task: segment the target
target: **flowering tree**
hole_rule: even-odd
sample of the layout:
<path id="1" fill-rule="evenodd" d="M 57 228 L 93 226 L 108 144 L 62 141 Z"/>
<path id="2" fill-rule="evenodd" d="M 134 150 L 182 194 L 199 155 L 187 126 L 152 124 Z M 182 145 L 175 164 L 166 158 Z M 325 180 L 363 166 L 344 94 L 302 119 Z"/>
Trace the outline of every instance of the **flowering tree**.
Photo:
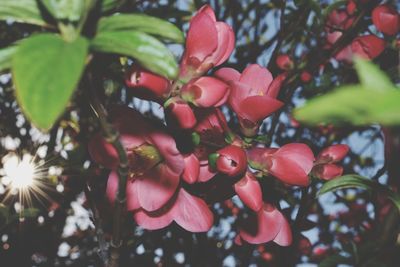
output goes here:
<path id="1" fill-rule="evenodd" d="M 320 3 L 312 1 L 272 1 L 264 4 L 259 1 L 218 1 L 193 3 L 109 0 L 1 0 L 0 5 L 0 27 L 5 28 L 4 47 L 0 50 L 1 92 L 1 113 L 5 120 L 0 129 L 3 141 L 0 220 L 3 231 L 1 257 L 19 266 L 98 266 L 156 265 L 161 266 L 243 266 L 254 265 L 291 266 L 302 262 L 317 263 L 322 266 L 352 265 L 357 266 L 397 266 L 400 262 L 397 242 L 400 202 L 398 169 L 399 155 L 400 94 L 396 85 L 399 81 L 398 61 L 400 17 L 396 3 L 376 1 L 345 1 Z M 83 227 L 71 214 L 87 214 L 90 210 L 90 226 Z M 364 150 L 376 147 L 367 157 Z"/>

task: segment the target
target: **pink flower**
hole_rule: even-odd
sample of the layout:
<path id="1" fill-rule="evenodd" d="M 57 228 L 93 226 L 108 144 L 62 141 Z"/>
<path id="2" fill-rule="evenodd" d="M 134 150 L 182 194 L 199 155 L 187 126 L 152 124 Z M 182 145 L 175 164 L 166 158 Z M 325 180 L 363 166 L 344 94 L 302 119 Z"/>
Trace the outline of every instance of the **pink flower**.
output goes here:
<path id="1" fill-rule="evenodd" d="M 212 227 L 213 221 L 213 214 L 203 200 L 190 194 L 181 187 L 178 192 L 176 197 L 163 209 L 155 212 L 149 212 L 143 209 L 138 210 L 134 214 L 134 218 L 137 224 L 148 230 L 154 230 L 164 228 L 174 221 L 183 228 L 191 232 L 206 232 Z"/>
<path id="2" fill-rule="evenodd" d="M 200 76 L 211 68 L 219 65 L 226 61 L 234 49 L 234 44 L 235 40 L 233 31 L 229 25 L 223 22 L 217 21 L 213 10 L 209 5 L 205 5 L 199 10 L 195 16 L 191 19 L 186 41 L 186 49 L 181 64 L 181 70 L 180 77 L 185 80 L 190 80 L 191 78 Z"/>
<path id="3" fill-rule="evenodd" d="M 231 92 L 228 103 L 238 116 L 242 132 L 247 136 L 253 136 L 257 133 L 259 125 L 264 119 L 283 106 L 282 102 L 276 99 L 282 84 L 286 77 L 286 75 L 280 75 L 274 81 L 271 74 L 267 69 L 255 64 L 248 66 L 241 75 L 235 70 L 228 68 L 223 68 L 216 72 L 216 76 L 230 83 L 231 87 Z"/>
<path id="4" fill-rule="evenodd" d="M 166 109 L 167 121 L 173 125 L 183 129 L 190 129 L 194 127 L 196 123 L 196 118 L 194 113 L 192 109 L 188 104 L 187 102 L 183 100 L 178 97 L 173 97 L 168 100 L 164 105 Z"/>
<path id="5" fill-rule="evenodd" d="M 211 77 L 207 77 L 205 76 L 192 80 L 182 88 L 181 93 L 182 98 L 187 101 L 193 103 L 195 106 L 207 108 L 208 107 L 217 107 L 223 105 L 226 101 L 229 95 L 229 86 L 224 82 L 218 79 Z"/>
<path id="6" fill-rule="evenodd" d="M 138 97 L 149 100 L 162 100 L 169 95 L 170 91 L 170 84 L 168 80 L 151 72 L 141 68 L 135 65 L 131 70 L 127 72 L 125 79 L 126 86 L 133 89 L 133 94 Z"/>
<path id="7" fill-rule="evenodd" d="M 126 191 L 127 199 L 127 206 L 128 210 L 134 210 L 142 208 L 148 211 L 155 211 L 160 209 L 169 201 L 176 191 L 184 168 L 184 164 L 183 157 L 177 149 L 174 139 L 167 134 L 161 125 L 152 124 L 139 113 L 127 107 L 120 106 L 113 109 L 111 113 L 115 126 L 121 134 L 120 139 L 125 149 L 129 159 L 129 173 Z M 108 146 L 104 149 L 105 141 L 98 142 L 99 138 L 89 143 L 89 152 L 94 160 L 103 159 L 104 155 L 98 155 L 98 153 L 109 153 L 107 157 L 114 158 L 109 164 L 105 162 L 105 166 L 115 169 L 115 162 L 119 161 L 117 154 L 113 148 Z M 116 172 L 112 171 L 109 177 L 107 185 L 107 196 L 113 203 L 118 186 L 118 176 Z"/>
<path id="8" fill-rule="evenodd" d="M 262 193 L 261 188 L 259 183 L 255 177 L 251 172 L 247 171 L 244 177 L 240 180 L 234 184 L 234 189 L 236 193 L 246 206 L 247 206 L 254 211 L 257 211 L 261 209 L 263 203 L 262 200 Z"/>
<path id="9" fill-rule="evenodd" d="M 307 186 L 309 183 L 309 179 L 308 175 L 312 169 L 314 160 L 314 156 L 310 148 L 304 144 L 295 143 L 285 145 L 278 149 L 264 148 L 254 148 L 248 151 L 248 157 L 252 167 L 269 173 L 284 182 L 291 185 Z"/>
<path id="10" fill-rule="evenodd" d="M 400 26 L 400 16 L 395 8 L 392 7 L 388 5 L 379 5 L 373 10 L 372 15 L 372 20 L 377 29 L 385 34 L 390 35 L 395 35 L 399 32 Z"/>
<path id="11" fill-rule="evenodd" d="M 239 233 L 240 239 L 252 244 L 259 244 L 268 242 L 273 241 L 281 246 L 289 246 L 292 242 L 292 234 L 289 223 L 281 212 L 277 209 L 273 205 L 265 203 L 262 208 L 258 211 L 255 216 L 251 216 L 243 225 Z"/>
<path id="12" fill-rule="evenodd" d="M 333 10 L 329 15 L 327 20 L 326 27 L 328 31 L 345 30 L 349 28 L 350 28 L 354 21 L 354 17 L 350 16 L 345 10 Z"/>
<path id="13" fill-rule="evenodd" d="M 237 146 L 233 145 L 229 145 L 217 151 L 216 168 L 219 172 L 223 173 L 229 176 L 235 176 L 244 174 L 247 168 L 247 161 L 246 152 L 241 148 Z"/>
<path id="14" fill-rule="evenodd" d="M 200 164 L 200 169 L 198 181 L 201 182 L 205 182 L 209 180 L 216 175 L 216 171 L 211 169 L 208 163 L 208 158 L 209 154 L 214 153 L 217 147 L 225 146 L 226 142 L 225 140 L 226 136 L 230 131 L 227 124 L 225 117 L 221 111 L 216 108 L 210 109 L 200 110 L 195 113 L 198 119 L 198 122 L 194 128 L 195 133 L 199 135 L 200 140 L 200 144 L 196 147 L 194 153 L 199 160 Z"/>
<path id="15" fill-rule="evenodd" d="M 333 145 L 326 148 L 320 152 L 315 163 L 312 171 L 315 176 L 325 180 L 330 180 L 334 178 L 342 175 L 343 171 L 342 167 L 335 164 L 343 159 L 347 154 L 349 150 L 349 146 L 342 144 L 336 144 L 338 145 Z"/>
<path id="16" fill-rule="evenodd" d="M 278 67 L 282 70 L 288 70 L 292 69 L 294 65 L 293 62 L 290 57 L 286 54 L 281 54 L 283 55 L 278 55 L 277 60 L 276 58 L 276 63 Z"/>
<path id="17" fill-rule="evenodd" d="M 384 40 L 374 35 L 363 35 L 365 36 L 356 37 L 351 44 L 351 48 L 353 53 L 366 59 L 370 60 L 375 58 L 381 54 L 384 50 L 386 44 Z"/>

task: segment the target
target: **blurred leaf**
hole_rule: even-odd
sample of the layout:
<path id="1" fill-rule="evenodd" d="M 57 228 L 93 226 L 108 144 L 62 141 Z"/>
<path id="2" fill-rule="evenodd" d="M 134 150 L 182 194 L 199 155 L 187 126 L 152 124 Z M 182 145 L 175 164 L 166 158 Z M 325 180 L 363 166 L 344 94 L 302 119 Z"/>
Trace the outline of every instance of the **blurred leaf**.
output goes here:
<path id="1" fill-rule="evenodd" d="M 339 254 L 334 254 L 327 257 L 320 262 L 318 266 L 321 267 L 336 267 L 340 265 L 341 264 L 350 264 L 352 263 L 350 258 L 348 257 L 343 256 Z"/>
<path id="2" fill-rule="evenodd" d="M 5 226 L 8 222 L 9 220 L 9 216 L 10 216 L 8 207 L 1 203 L 0 204 L 0 227 L 1 227 Z"/>
<path id="3" fill-rule="evenodd" d="M 331 123 L 337 125 L 345 124 L 360 125 L 367 125 L 377 123 L 384 125 L 400 125 L 400 91 L 396 90 L 380 91 L 369 89 L 359 85 L 345 86 L 319 97 L 309 100 L 304 107 L 295 108 L 294 115 L 297 120 L 310 124 L 315 125 L 322 123 L 327 124 Z"/>
<path id="4" fill-rule="evenodd" d="M 17 48 L 17 46 L 11 46 L 4 48 L 0 49 L 0 73 L 6 70 L 11 68 L 11 65 L 12 57 L 15 52 Z"/>
<path id="5" fill-rule="evenodd" d="M 112 53 L 123 55 L 130 56 L 138 60 L 141 65 L 149 70 L 166 77 L 172 79 L 176 77 L 178 73 L 178 66 L 171 52 L 159 41 L 155 38 L 145 33 L 137 31 L 117 31 L 113 32 L 99 32 L 92 41 L 91 48 L 97 52 Z"/>
<path id="6" fill-rule="evenodd" d="M 391 200 L 400 211 L 400 195 L 394 192 L 387 187 L 374 181 L 358 175 L 353 174 L 349 175 L 345 175 L 326 182 L 321 188 L 317 195 L 318 196 L 328 192 L 335 191 L 340 189 L 349 188 L 361 188 L 365 189 L 369 191 L 373 191 L 384 194 Z"/>
<path id="7" fill-rule="evenodd" d="M 118 14 L 113 16 L 105 17 L 101 18 L 98 25 L 98 32 L 112 31 L 131 30 L 136 30 L 161 37 L 165 39 L 180 43 L 184 43 L 184 36 L 182 32 L 173 24 L 169 22 L 155 17 L 139 14 Z"/>
<path id="8" fill-rule="evenodd" d="M 108 12 L 113 10 L 117 8 L 122 5 L 122 4 L 126 2 L 126 0 L 102 0 L 101 3 L 101 11 L 104 12 Z"/>
<path id="9" fill-rule="evenodd" d="M 9 19 L 17 22 L 24 23 L 33 24 L 41 26 L 48 25 L 43 19 L 39 8 L 36 0 L 0 0 L 0 20 L 7 20 Z"/>
<path id="10" fill-rule="evenodd" d="M 51 34 L 37 34 L 21 42 L 13 58 L 12 67 L 13 77 L 16 88 L 16 95 L 20 106 L 25 114 L 33 124 L 42 129 L 48 130 L 63 112 L 74 90 L 78 83 L 84 69 L 88 46 L 87 40 L 81 37 L 73 42 L 66 42 L 57 35 Z"/>
<path id="11" fill-rule="evenodd" d="M 375 65 L 369 61 L 361 58 L 355 58 L 355 67 L 357 71 L 360 81 L 362 85 L 375 90 L 379 91 L 390 90 L 394 89 L 394 86 L 390 80 L 383 71 L 382 71 Z"/>
<path id="12" fill-rule="evenodd" d="M 40 0 L 41 2 L 52 15 L 55 19 L 60 20 L 66 20 L 72 22 L 76 22 L 80 20 L 81 16 L 85 13 L 87 8 L 91 7 L 94 2 L 93 0 Z"/>

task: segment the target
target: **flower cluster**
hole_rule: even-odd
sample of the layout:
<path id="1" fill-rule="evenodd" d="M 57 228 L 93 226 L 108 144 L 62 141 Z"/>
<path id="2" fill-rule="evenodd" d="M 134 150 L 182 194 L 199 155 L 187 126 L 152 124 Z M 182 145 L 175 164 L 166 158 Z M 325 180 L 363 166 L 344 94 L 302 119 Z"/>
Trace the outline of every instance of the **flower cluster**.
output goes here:
<path id="1" fill-rule="evenodd" d="M 249 65 L 241 72 L 231 68 L 220 68 L 212 76 L 206 75 L 210 70 L 226 61 L 234 49 L 234 33 L 228 24 L 217 20 L 213 10 L 206 5 L 192 18 L 187 36 L 185 52 L 181 61 L 179 78 L 171 82 L 136 65 L 126 75 L 126 84 L 138 98 L 159 102 L 164 108 L 167 125 L 152 121 L 129 107 L 115 106 L 111 108 L 110 115 L 114 125 L 120 134 L 120 139 L 129 158 L 129 175 L 126 189 L 127 209 L 133 216 L 138 225 L 146 229 L 161 229 L 174 221 L 186 230 L 193 232 L 209 231 L 213 223 L 213 214 L 209 207 L 215 200 L 211 192 L 218 192 L 218 201 L 224 201 L 236 194 L 247 207 L 250 215 L 246 221 L 239 226 L 236 244 L 246 242 L 256 244 L 272 241 L 283 246 L 289 245 L 293 238 L 288 220 L 280 211 L 278 205 L 264 200 L 259 178 L 271 175 L 288 186 L 306 186 L 310 184 L 311 176 L 323 179 L 331 179 L 341 174 L 343 169 L 335 164 L 346 155 L 348 148 L 344 145 L 332 146 L 321 152 L 316 161 L 313 152 L 306 144 L 296 143 L 287 144 L 279 148 L 266 147 L 256 141 L 262 121 L 284 105 L 278 98 L 279 92 L 287 76 L 286 71 L 274 78 L 266 68 L 256 64 Z M 107 196 L 112 203 L 118 189 L 118 177 L 117 172 L 119 161 L 117 151 L 99 134 L 90 141 L 89 151 L 93 160 L 111 170 L 107 186 Z M 230 129 L 221 108 L 222 104 L 229 107 L 239 120 L 239 129 Z M 292 63 L 286 64 L 282 58 L 283 69 L 289 69 Z"/>
<path id="2" fill-rule="evenodd" d="M 371 33 L 355 37 L 351 43 L 336 53 L 335 58 L 340 61 L 351 62 L 354 55 L 356 55 L 366 59 L 373 59 L 379 56 L 384 50 L 388 41 Z M 354 24 L 356 18 L 357 4 L 353 1 L 349 1 L 346 9 L 340 10 L 333 10 L 329 15 L 325 26 L 327 43 L 326 48 L 331 48 Z M 394 36 L 399 32 L 400 26 L 400 17 L 396 9 L 388 5 L 379 5 L 373 9 L 371 16 L 372 16 L 372 21 L 377 30 L 383 33 L 387 37 Z"/>

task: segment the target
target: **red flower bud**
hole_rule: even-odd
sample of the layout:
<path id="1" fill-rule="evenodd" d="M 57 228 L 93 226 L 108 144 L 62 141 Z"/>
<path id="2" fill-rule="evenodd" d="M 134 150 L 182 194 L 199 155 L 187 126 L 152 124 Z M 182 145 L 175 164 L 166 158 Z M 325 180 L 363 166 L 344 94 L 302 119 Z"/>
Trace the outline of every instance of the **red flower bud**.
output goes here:
<path id="1" fill-rule="evenodd" d="M 169 94 L 170 84 L 168 80 L 151 72 L 136 66 L 135 66 L 127 73 L 126 77 L 125 82 L 128 87 L 135 89 L 133 92 L 138 97 L 151 100 L 155 98 L 159 98 L 163 99 Z"/>
<path id="2" fill-rule="evenodd" d="M 195 126 L 196 122 L 196 118 L 191 108 L 186 102 L 179 98 L 171 98 L 166 102 L 165 107 L 166 105 L 166 110 L 170 116 L 174 119 L 174 121 L 180 128 L 185 129 L 189 129 Z"/>
<path id="3" fill-rule="evenodd" d="M 399 32 L 400 24 L 400 16 L 395 8 L 392 7 L 388 5 L 380 5 L 375 8 L 372 13 L 372 20 L 377 29 L 385 34 L 390 35 L 395 35 Z"/>
<path id="4" fill-rule="evenodd" d="M 323 165 L 318 165 L 314 167 L 313 172 L 314 175 L 321 179 L 328 180 L 330 180 L 336 177 L 341 176 L 343 172 L 343 168 L 342 167 L 335 164 L 321 164 Z"/>
<path id="5" fill-rule="evenodd" d="M 245 176 L 234 185 L 234 188 L 236 193 L 246 206 L 255 211 L 259 211 L 263 204 L 262 197 L 262 193 L 261 188 L 259 183 L 251 172 L 246 172 Z"/>
<path id="6" fill-rule="evenodd" d="M 277 56 L 276 62 L 277 66 L 282 70 L 288 70 L 292 69 L 294 65 L 293 62 L 289 56 L 285 54 L 284 54 Z"/>
<path id="7" fill-rule="evenodd" d="M 347 5 L 346 7 L 346 11 L 347 9 L 348 14 L 353 15 L 355 12 L 357 7 L 355 2 L 352 0 L 350 0 Z"/>
<path id="8" fill-rule="evenodd" d="M 305 83 L 307 83 L 311 81 L 312 77 L 312 75 L 307 71 L 303 71 L 300 76 L 300 79 Z"/>
<path id="9" fill-rule="evenodd" d="M 384 50 L 386 44 L 384 40 L 374 35 L 363 35 L 365 36 L 356 37 L 351 44 L 351 48 L 352 52 L 366 59 L 373 59 L 380 55 Z"/>
<path id="10" fill-rule="evenodd" d="M 190 82 L 182 88 L 181 93 L 182 98 L 189 102 L 190 102 L 197 106 L 202 107 L 217 107 L 222 105 L 226 102 L 229 95 L 229 86 L 224 82 L 216 78 L 210 77 L 201 77 Z"/>
<path id="11" fill-rule="evenodd" d="M 321 151 L 316 160 L 320 163 L 333 163 L 337 162 L 341 160 L 345 157 L 349 150 L 349 146 L 344 144 L 337 144 L 328 147 Z"/>
<path id="12" fill-rule="evenodd" d="M 216 161 L 216 169 L 221 172 L 230 176 L 236 176 L 242 174 L 246 171 L 247 167 L 247 161 L 246 152 L 242 148 L 233 145 L 229 145 L 217 151 L 218 157 Z"/>
<path id="13" fill-rule="evenodd" d="M 232 28 L 227 24 L 223 22 L 217 21 L 213 9 L 208 5 L 204 5 L 191 20 L 186 40 L 186 47 L 181 64 L 181 71 L 180 76 L 186 78 L 197 77 L 208 71 L 211 67 L 220 65 L 228 59 L 234 48 L 235 37 Z"/>

